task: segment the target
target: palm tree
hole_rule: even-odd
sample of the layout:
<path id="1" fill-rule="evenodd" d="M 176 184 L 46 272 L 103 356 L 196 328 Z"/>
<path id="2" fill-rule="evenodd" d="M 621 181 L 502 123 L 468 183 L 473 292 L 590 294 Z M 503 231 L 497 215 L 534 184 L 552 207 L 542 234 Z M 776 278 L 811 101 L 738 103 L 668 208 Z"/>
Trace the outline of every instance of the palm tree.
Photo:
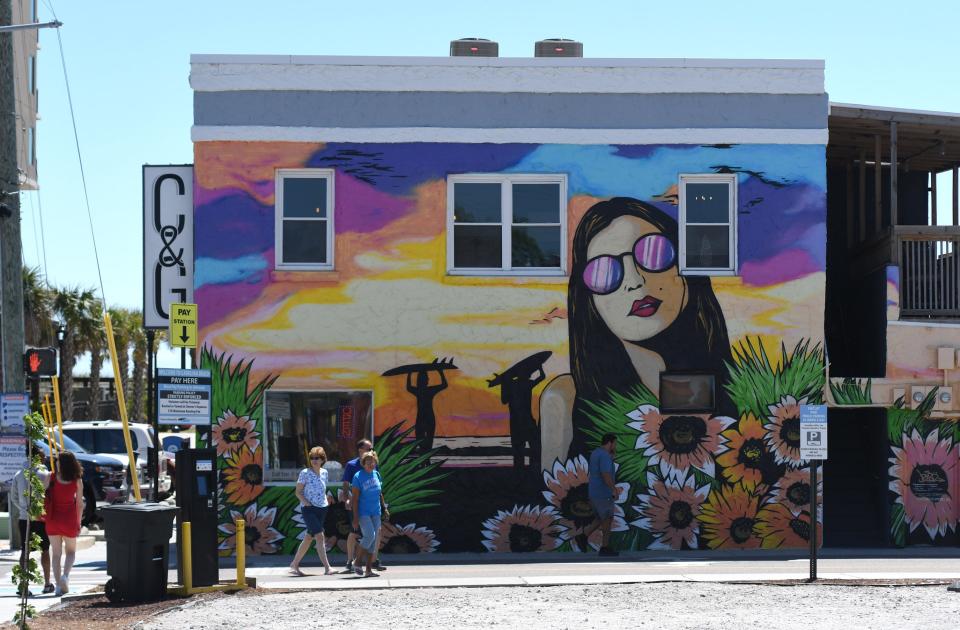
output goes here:
<path id="1" fill-rule="evenodd" d="M 56 332 L 56 325 L 53 304 L 53 292 L 47 285 L 38 268 L 22 267 L 25 335 L 25 344 L 33 346 L 40 346 L 51 345 L 55 342 Z"/>
<path id="2" fill-rule="evenodd" d="M 139 316 L 129 309 L 122 307 L 109 307 L 117 355 L 117 364 L 119 368 L 125 401 L 127 401 L 129 411 L 130 391 L 130 351 L 133 344 L 133 339 L 140 324 Z M 119 418 L 119 409 L 116 410 Z"/>
<path id="3" fill-rule="evenodd" d="M 88 402 L 87 419 L 99 419 L 99 410 L 101 398 L 100 380 L 106 344 L 105 329 L 103 322 L 103 304 L 98 302 L 94 308 L 92 314 L 95 318 L 95 324 L 90 327 L 83 339 L 83 348 L 91 354 L 90 377 L 88 389 Z"/>
<path id="4" fill-rule="evenodd" d="M 147 354 L 148 350 L 146 332 L 142 326 L 142 313 L 138 310 L 132 310 L 131 319 L 135 326 L 131 329 L 133 346 L 133 370 L 131 384 L 131 398 L 129 406 L 131 420 L 146 420 L 146 398 Z"/>
<path id="5" fill-rule="evenodd" d="M 73 391 L 73 371 L 79 354 L 84 351 L 83 345 L 90 337 L 97 324 L 96 308 L 99 301 L 93 290 L 76 287 L 69 289 L 58 288 L 54 290 L 53 306 L 64 327 L 64 331 L 60 359 L 60 374 L 61 406 L 64 418 L 74 418 Z"/>

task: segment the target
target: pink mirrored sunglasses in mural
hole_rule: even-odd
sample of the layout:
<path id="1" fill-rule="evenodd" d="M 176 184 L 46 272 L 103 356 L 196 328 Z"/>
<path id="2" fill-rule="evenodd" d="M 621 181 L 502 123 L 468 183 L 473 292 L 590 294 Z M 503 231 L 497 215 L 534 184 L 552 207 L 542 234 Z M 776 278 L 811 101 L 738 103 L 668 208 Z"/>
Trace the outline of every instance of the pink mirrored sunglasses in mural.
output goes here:
<path id="1" fill-rule="evenodd" d="M 677 258 L 674 246 L 669 238 L 661 234 L 654 233 L 641 236 L 635 243 L 632 250 L 618 255 L 600 255 L 589 260 L 582 275 L 585 286 L 593 293 L 603 295 L 611 293 L 620 287 L 624 276 L 623 257 L 631 254 L 636 265 L 644 271 L 655 273 L 664 271 L 672 266 Z"/>

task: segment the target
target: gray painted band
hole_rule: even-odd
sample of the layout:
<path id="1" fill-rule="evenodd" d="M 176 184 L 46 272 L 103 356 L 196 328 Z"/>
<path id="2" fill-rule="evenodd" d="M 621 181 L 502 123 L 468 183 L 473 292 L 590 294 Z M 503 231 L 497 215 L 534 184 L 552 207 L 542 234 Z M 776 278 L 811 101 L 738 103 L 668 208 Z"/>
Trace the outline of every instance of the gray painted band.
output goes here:
<path id="1" fill-rule="evenodd" d="M 381 92 L 251 91 L 194 92 L 194 124 L 200 126 L 256 126 L 373 128 L 380 127 L 543 128 L 595 129 L 724 128 L 818 129 L 827 127 L 828 98 L 826 94 L 803 95 L 753 94 L 534 94 L 527 93 Z"/>

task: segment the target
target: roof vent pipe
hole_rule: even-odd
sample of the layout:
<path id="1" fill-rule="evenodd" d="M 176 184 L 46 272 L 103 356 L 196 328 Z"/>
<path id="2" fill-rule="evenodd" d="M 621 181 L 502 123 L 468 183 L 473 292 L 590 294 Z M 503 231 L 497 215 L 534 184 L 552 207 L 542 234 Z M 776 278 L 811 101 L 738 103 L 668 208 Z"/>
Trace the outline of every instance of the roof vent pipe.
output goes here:
<path id="1" fill-rule="evenodd" d="M 559 38 L 543 39 L 535 43 L 535 57 L 583 57 L 583 44 L 574 40 Z"/>
<path id="2" fill-rule="evenodd" d="M 487 39 L 479 38 L 461 38 L 450 42 L 450 56 L 481 57 L 498 57 L 498 43 Z"/>

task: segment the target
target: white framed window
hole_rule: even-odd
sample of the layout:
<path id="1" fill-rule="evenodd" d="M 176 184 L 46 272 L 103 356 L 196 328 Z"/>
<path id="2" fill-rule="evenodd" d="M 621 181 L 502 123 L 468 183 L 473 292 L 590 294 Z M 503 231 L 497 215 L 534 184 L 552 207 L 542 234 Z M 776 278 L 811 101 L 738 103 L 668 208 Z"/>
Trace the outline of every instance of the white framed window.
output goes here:
<path id="1" fill-rule="evenodd" d="M 566 270 L 567 200 L 566 175 L 549 174 L 467 174 L 447 177 L 447 270 L 449 274 L 468 275 L 564 275 Z"/>
<path id="2" fill-rule="evenodd" d="M 289 270 L 333 270 L 334 263 L 334 171 L 330 169 L 279 169 L 276 174 L 275 229 L 275 268 Z"/>
<path id="3" fill-rule="evenodd" d="M 356 442 L 363 438 L 372 440 L 373 422 L 373 392 L 365 390 L 345 391 L 311 390 L 286 390 L 270 389 L 265 392 L 263 403 L 264 433 L 262 439 L 264 446 L 264 482 L 294 482 L 301 470 L 309 465 L 307 459 L 309 448 L 322 445 L 327 456 L 327 462 L 324 466 L 329 472 L 329 484 L 336 484 L 341 480 L 343 464 L 356 456 Z"/>
<path id="4" fill-rule="evenodd" d="M 683 275 L 735 275 L 737 271 L 737 176 L 733 174 L 681 174 L 679 184 L 679 236 L 680 270 Z"/>

